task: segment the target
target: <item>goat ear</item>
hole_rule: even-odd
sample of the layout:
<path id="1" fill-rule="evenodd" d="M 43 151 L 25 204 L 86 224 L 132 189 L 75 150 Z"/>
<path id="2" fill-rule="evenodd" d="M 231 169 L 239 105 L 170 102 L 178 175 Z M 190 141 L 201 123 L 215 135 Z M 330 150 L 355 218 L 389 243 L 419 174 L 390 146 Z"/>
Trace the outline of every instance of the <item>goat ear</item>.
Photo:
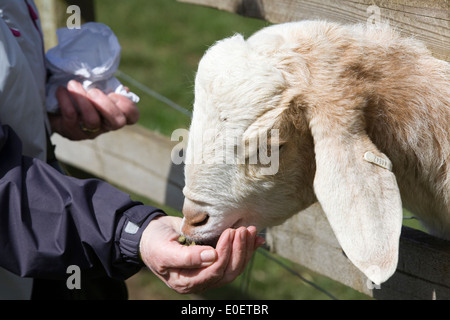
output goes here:
<path id="1" fill-rule="evenodd" d="M 345 128 L 346 124 L 342 121 L 333 123 L 329 113 L 326 117 L 314 117 L 310 124 L 311 131 L 314 139 L 316 162 L 316 172 L 314 182 L 314 189 L 317 197 L 339 242 L 347 256 L 372 282 L 379 284 L 387 280 L 396 270 L 398 259 L 398 251 L 402 220 L 402 206 L 399 192 L 395 177 L 391 171 L 391 161 L 377 149 L 365 132 L 361 123 L 351 121 L 352 131 Z"/>
<path id="2" fill-rule="evenodd" d="M 253 142 L 257 142 L 262 138 L 267 138 L 271 135 L 269 133 L 276 125 L 276 123 L 281 115 L 288 107 L 279 107 L 270 110 L 265 113 L 261 116 L 244 131 L 242 138 L 242 143 L 247 146 L 246 149 L 246 157 L 256 153 L 258 147 L 258 143 L 250 143 Z M 270 139 L 265 142 L 273 148 L 279 148 L 285 141 L 280 141 L 279 136 L 277 136 L 276 139 Z"/>

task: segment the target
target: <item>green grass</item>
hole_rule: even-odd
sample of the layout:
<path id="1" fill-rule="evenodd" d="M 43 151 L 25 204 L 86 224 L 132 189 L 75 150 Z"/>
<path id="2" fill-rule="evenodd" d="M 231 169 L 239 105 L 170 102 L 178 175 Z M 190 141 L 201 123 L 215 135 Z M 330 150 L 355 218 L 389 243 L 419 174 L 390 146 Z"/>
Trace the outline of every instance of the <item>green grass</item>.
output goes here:
<path id="1" fill-rule="evenodd" d="M 190 300 L 199 299 L 224 300 L 326 300 L 331 298 L 314 288 L 289 272 L 257 251 L 254 255 L 252 267 L 248 269 L 232 283 L 216 289 L 212 289 L 199 294 L 182 295 L 178 294 L 168 287 L 152 273 L 146 269 L 144 269 L 134 276 L 127 280 L 129 290 L 130 298 L 139 300 L 148 299 L 166 299 L 179 300 L 183 299 Z M 365 300 L 370 298 L 334 281 L 319 275 L 303 267 L 294 264 L 287 260 L 277 257 L 294 269 L 305 278 L 326 290 L 334 296 L 341 300 Z"/>
<path id="2" fill-rule="evenodd" d="M 245 18 L 229 13 L 190 4 L 180 3 L 174 0 L 131 0 L 127 1 L 107 0 L 96 1 L 97 21 L 107 24 L 115 32 L 122 46 L 122 55 L 120 70 L 126 73 L 146 86 L 167 97 L 176 103 L 188 109 L 192 109 L 195 72 L 199 61 L 206 49 L 216 41 L 240 32 L 247 37 L 268 23 L 260 20 Z M 177 128 L 188 128 L 191 119 L 155 99 L 146 95 L 136 88 L 125 83 L 130 86 L 131 90 L 140 95 L 141 101 L 138 105 L 141 112 L 140 124 L 150 129 L 169 135 Z"/>

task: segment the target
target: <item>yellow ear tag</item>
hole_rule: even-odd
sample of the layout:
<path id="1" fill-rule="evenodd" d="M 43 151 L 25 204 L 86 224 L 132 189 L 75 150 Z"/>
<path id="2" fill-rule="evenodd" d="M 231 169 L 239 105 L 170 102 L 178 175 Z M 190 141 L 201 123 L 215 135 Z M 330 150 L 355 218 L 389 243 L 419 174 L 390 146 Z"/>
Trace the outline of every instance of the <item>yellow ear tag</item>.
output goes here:
<path id="1" fill-rule="evenodd" d="M 376 165 L 377 165 L 390 171 L 392 171 L 392 163 L 388 160 L 382 158 L 369 151 L 364 154 L 364 160 L 365 160 Z"/>

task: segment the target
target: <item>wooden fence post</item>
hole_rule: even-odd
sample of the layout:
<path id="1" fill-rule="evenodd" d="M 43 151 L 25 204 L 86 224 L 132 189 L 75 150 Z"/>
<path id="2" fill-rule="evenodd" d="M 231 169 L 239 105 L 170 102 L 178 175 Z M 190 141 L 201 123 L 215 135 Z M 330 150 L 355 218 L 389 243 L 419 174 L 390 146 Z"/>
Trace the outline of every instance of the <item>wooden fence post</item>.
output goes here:
<path id="1" fill-rule="evenodd" d="M 56 29 L 66 26 L 67 20 L 70 16 L 70 13 L 67 13 L 67 8 L 71 5 L 77 5 L 80 9 L 82 23 L 95 20 L 95 0 L 34 0 L 38 8 L 40 16 L 42 28 L 44 33 L 44 42 L 46 51 L 57 44 Z"/>

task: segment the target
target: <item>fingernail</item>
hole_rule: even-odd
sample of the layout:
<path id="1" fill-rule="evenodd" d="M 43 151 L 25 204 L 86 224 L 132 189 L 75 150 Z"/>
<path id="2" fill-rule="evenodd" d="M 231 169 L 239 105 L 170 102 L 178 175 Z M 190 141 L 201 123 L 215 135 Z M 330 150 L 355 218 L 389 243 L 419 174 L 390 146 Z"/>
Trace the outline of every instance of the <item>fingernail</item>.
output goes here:
<path id="1" fill-rule="evenodd" d="M 245 241 L 247 237 L 247 230 L 245 229 L 241 231 L 240 236 L 241 241 Z"/>
<path id="2" fill-rule="evenodd" d="M 74 87 L 74 80 L 70 80 L 67 84 L 67 88 L 69 89 L 73 89 Z"/>
<path id="3" fill-rule="evenodd" d="M 75 80 L 70 80 L 67 84 L 67 88 L 74 90 L 76 89 L 79 82 Z"/>
<path id="4" fill-rule="evenodd" d="M 116 94 L 109 94 L 108 96 L 110 100 L 111 100 L 115 103 L 117 104 L 119 101 L 119 99 L 114 95 Z"/>
<path id="5" fill-rule="evenodd" d="M 256 241 L 256 247 L 259 247 L 265 244 L 266 243 L 265 239 L 259 236 L 257 236 Z"/>
<path id="6" fill-rule="evenodd" d="M 216 253 L 215 250 L 206 250 L 201 252 L 201 257 L 202 263 L 209 263 L 209 264 L 215 261 L 216 257 Z"/>

